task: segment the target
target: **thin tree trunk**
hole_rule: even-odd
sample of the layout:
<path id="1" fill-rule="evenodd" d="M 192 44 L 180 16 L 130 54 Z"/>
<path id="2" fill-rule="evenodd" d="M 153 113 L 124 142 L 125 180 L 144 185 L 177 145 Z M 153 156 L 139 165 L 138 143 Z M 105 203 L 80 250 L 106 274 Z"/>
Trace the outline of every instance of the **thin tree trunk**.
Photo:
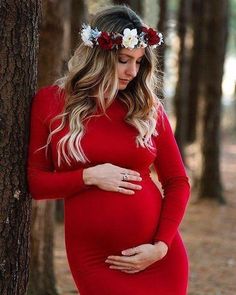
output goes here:
<path id="1" fill-rule="evenodd" d="M 113 0 L 113 3 L 116 4 L 125 4 L 129 6 L 135 11 L 138 15 L 143 16 L 143 1 L 141 0 Z"/>
<path id="2" fill-rule="evenodd" d="M 200 180 L 200 185 L 199 196 L 202 198 L 211 198 L 216 199 L 223 203 L 225 201 L 222 192 L 222 183 L 220 173 L 219 161 L 220 157 L 220 125 L 222 88 L 221 90 L 224 63 L 228 31 L 228 0 L 210 0 L 205 2 L 204 17 L 204 22 L 206 33 L 205 38 L 204 57 L 205 55 L 204 66 L 205 75 L 204 78 L 204 103 L 203 126 L 202 152 L 203 158 L 202 172 Z"/>
<path id="3" fill-rule="evenodd" d="M 167 7 L 168 1 L 166 0 L 159 0 L 159 20 L 157 25 L 158 31 L 162 33 L 164 37 L 165 38 L 167 34 Z M 162 73 L 164 73 L 164 63 L 165 57 L 164 59 L 165 51 L 165 43 L 158 47 L 158 59 L 159 67 Z"/>
<path id="4" fill-rule="evenodd" d="M 30 101 L 35 92 L 37 75 L 38 28 L 41 11 L 41 4 L 39 0 L 18 1 L 8 0 L 2 0 L 0 10 L 0 48 L 1 72 L 0 82 L 0 106 L 1 110 L 0 127 L 1 142 L 0 149 L 1 166 L 0 183 L 0 202 L 1 206 L 0 225 L 0 295 L 21 295 L 25 294 L 27 288 L 29 273 L 29 247 L 30 242 L 29 235 L 30 230 L 31 200 L 27 191 L 26 167 L 29 119 Z"/>
<path id="5" fill-rule="evenodd" d="M 197 126 L 199 110 L 199 99 L 201 91 L 201 82 L 202 60 L 203 52 L 202 54 L 203 46 L 203 24 L 202 26 L 203 20 L 203 10 L 204 0 L 193 0 L 192 10 L 193 30 L 193 46 L 191 59 L 190 66 L 190 71 L 189 88 L 187 100 L 188 100 L 188 109 L 186 127 L 186 137 L 187 143 L 193 143 L 197 138 Z"/>
<path id="6" fill-rule="evenodd" d="M 54 261 L 53 248 L 55 219 L 55 202 L 51 201 L 45 201 L 43 206 L 41 202 L 33 201 L 33 213 L 34 217 L 33 229 L 37 231 L 32 233 L 32 257 L 30 275 L 30 283 L 28 291 L 28 295 L 54 295 L 58 294 L 56 286 L 56 281 L 54 271 Z M 61 76 L 63 61 L 64 49 L 63 45 L 64 37 L 64 20 L 63 16 L 67 3 L 56 0 L 52 1 L 48 0 L 44 0 L 43 5 L 43 19 L 40 34 L 39 67 L 39 73 L 38 82 L 39 88 L 43 86 L 52 84 L 55 80 Z"/>
<path id="7" fill-rule="evenodd" d="M 181 153 L 184 160 L 184 148 L 186 140 L 186 129 L 187 111 L 188 113 L 187 104 L 188 83 L 189 79 L 189 53 L 190 51 L 188 47 L 188 40 L 187 29 L 190 21 L 191 13 L 191 0 L 181 0 L 179 8 L 178 27 L 178 33 L 180 42 L 179 57 L 178 74 L 178 78 L 174 100 L 175 109 L 176 117 L 176 121 L 175 136 Z"/>
<path id="8" fill-rule="evenodd" d="M 159 75 L 158 75 L 160 80 L 159 82 L 159 86 L 157 90 L 157 95 L 160 100 L 164 99 L 164 91 L 163 93 L 164 87 L 164 79 L 165 63 L 164 65 L 165 57 L 165 52 L 166 46 L 165 39 L 167 35 L 167 7 L 168 1 L 164 0 L 158 0 L 159 4 L 159 18 L 157 26 L 157 30 L 163 34 L 164 40 L 164 44 L 163 44 L 157 48 L 157 55 L 158 63 Z"/>
<path id="9" fill-rule="evenodd" d="M 87 1 L 83 0 L 71 0 L 71 52 L 73 52 L 74 51 L 76 47 L 78 42 L 79 30 L 80 30 L 83 23 L 88 21 L 88 10 Z"/>

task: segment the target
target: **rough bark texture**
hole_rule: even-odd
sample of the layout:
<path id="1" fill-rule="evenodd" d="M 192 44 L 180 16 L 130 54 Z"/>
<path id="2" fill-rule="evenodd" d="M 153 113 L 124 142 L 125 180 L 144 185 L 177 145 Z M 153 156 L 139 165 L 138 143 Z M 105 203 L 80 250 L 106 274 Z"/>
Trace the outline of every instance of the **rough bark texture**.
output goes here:
<path id="1" fill-rule="evenodd" d="M 31 99 L 35 92 L 37 73 L 38 27 L 41 11 L 41 4 L 39 0 L 16 1 L 12 0 L 2 0 L 0 8 L 0 58 L 1 62 L 0 73 L 0 133 L 1 137 L 0 152 L 1 163 L 0 186 L 0 280 L 0 295 L 21 295 L 25 294 L 27 286 L 29 273 L 29 242 L 31 202 L 27 189 L 26 166 L 29 123 L 29 112 Z"/>
<path id="2" fill-rule="evenodd" d="M 164 69 L 165 62 L 164 64 L 165 56 L 165 52 L 166 46 L 165 39 L 167 35 L 167 5 L 168 1 L 164 0 L 159 0 L 159 19 L 157 25 L 157 30 L 163 34 L 164 40 L 164 44 L 163 44 L 157 48 L 157 55 L 159 74 L 158 72 L 159 80 L 159 84 L 157 92 L 157 95 L 161 100 L 164 99 L 164 93 L 163 91 L 164 87 L 163 82 L 164 84 L 164 75 L 165 67 Z"/>
<path id="3" fill-rule="evenodd" d="M 123 0 L 125 1 L 119 0 L 113 0 L 113 3 L 116 4 L 125 4 L 131 7 L 138 15 L 143 16 L 143 6 L 142 8 L 143 1 L 139 0 Z"/>
<path id="4" fill-rule="evenodd" d="M 61 76 L 62 62 L 60 57 L 62 53 L 63 49 L 63 34 L 64 30 L 63 15 L 63 6 L 60 0 L 56 0 L 52 1 L 48 0 L 43 0 L 43 7 L 42 14 L 43 16 L 42 21 L 42 25 L 40 29 L 40 35 L 39 58 L 39 65 L 38 84 L 38 88 L 54 82 L 56 78 L 58 78 Z M 57 61 L 60 60 L 60 62 Z"/>
<path id="5" fill-rule="evenodd" d="M 167 34 L 167 5 L 168 1 L 164 0 L 159 0 L 159 20 L 157 25 L 158 31 L 160 31 L 163 35 L 164 37 L 164 39 Z M 161 71 L 164 72 L 164 59 L 165 47 L 165 43 L 158 47 L 158 60 L 159 66 Z"/>
<path id="6" fill-rule="evenodd" d="M 88 20 L 88 10 L 87 1 L 81 0 L 71 0 L 71 51 L 75 51 L 74 50 L 76 47 L 78 42 L 79 30 L 80 30 L 82 25 L 85 21 L 86 24 Z"/>
<path id="7" fill-rule="evenodd" d="M 30 269 L 30 283 L 27 295 L 53 295 L 58 294 L 56 286 L 56 281 L 54 271 L 54 238 L 55 216 L 55 209 L 56 201 L 49 201 L 39 202 L 33 201 L 33 229 L 31 238 L 32 244 L 31 253 L 32 251 L 32 257 Z M 51 84 L 58 78 L 61 76 L 63 61 L 65 54 L 65 49 L 64 42 L 65 32 L 64 13 L 70 11 L 70 2 L 66 2 L 58 0 L 51 1 L 49 0 L 44 0 L 43 5 L 43 15 L 42 26 L 40 32 L 39 68 L 39 72 L 38 83 L 39 87 Z M 66 15 L 66 19 L 68 19 L 68 15 Z"/>
<path id="8" fill-rule="evenodd" d="M 179 56 L 178 75 L 178 79 L 177 83 L 175 96 L 174 101 L 176 117 L 176 121 L 175 136 L 182 155 L 184 159 L 184 147 L 186 140 L 186 122 L 188 109 L 187 108 L 187 101 L 189 74 L 189 52 L 190 52 L 187 31 L 189 25 L 191 14 L 191 0 L 181 0 L 179 8 L 178 25 L 178 32 L 180 43 Z"/>
<path id="9" fill-rule="evenodd" d="M 197 124 L 199 111 L 199 107 L 198 103 L 199 101 L 199 97 L 201 93 L 201 77 L 203 54 L 203 6 L 204 0 L 193 0 L 192 7 L 192 18 L 193 40 L 193 44 L 191 60 L 190 65 L 189 88 L 187 100 L 188 102 L 188 108 L 186 129 L 187 127 L 186 133 L 186 137 L 187 143 L 192 143 L 196 140 L 197 136 Z"/>
<path id="10" fill-rule="evenodd" d="M 204 78 L 204 103 L 202 145 L 202 151 L 203 159 L 202 172 L 200 182 L 199 196 L 202 198 L 212 198 L 217 199 L 221 202 L 225 202 L 222 193 L 222 184 L 220 174 L 219 160 L 220 154 L 220 125 L 221 111 L 222 83 L 223 71 L 226 48 L 228 31 L 228 0 L 210 0 L 205 2 L 204 13 L 205 44 L 204 49 L 204 69 L 205 73 Z"/>

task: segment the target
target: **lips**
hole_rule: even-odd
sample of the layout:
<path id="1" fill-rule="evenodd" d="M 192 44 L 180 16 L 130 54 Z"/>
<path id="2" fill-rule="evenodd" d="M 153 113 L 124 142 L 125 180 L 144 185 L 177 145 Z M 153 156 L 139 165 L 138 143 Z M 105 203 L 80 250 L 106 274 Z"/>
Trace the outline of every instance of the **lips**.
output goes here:
<path id="1" fill-rule="evenodd" d="M 124 79 L 119 79 L 120 81 L 126 83 L 130 82 L 130 80 Z"/>

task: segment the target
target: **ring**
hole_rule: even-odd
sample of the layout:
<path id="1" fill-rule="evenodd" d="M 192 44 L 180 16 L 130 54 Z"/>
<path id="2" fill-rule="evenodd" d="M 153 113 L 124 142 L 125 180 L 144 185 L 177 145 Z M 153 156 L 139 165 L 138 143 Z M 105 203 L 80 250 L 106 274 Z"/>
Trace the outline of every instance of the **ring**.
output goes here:
<path id="1" fill-rule="evenodd" d="M 128 174 L 126 172 L 123 176 L 122 180 L 124 180 L 122 181 L 128 180 Z"/>

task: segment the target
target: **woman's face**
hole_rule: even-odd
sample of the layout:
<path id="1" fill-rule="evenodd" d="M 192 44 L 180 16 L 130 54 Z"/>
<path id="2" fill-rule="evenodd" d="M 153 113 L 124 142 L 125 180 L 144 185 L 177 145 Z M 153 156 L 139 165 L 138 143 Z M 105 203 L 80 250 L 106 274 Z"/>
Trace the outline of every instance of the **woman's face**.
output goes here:
<path id="1" fill-rule="evenodd" d="M 118 72 L 119 84 L 119 90 L 124 90 L 127 86 L 130 81 L 135 78 L 139 70 L 141 61 L 145 53 L 145 49 L 144 48 L 140 48 L 132 49 L 132 50 L 125 48 L 123 48 L 119 51 L 118 56 L 118 63 L 117 68 Z"/>

